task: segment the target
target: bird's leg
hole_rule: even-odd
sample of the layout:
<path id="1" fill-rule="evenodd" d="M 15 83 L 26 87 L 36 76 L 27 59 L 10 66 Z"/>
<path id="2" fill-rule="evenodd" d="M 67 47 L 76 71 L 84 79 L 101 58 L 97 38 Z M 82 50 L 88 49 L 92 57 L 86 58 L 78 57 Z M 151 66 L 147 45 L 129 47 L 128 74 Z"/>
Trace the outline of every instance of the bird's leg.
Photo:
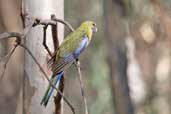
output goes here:
<path id="1" fill-rule="evenodd" d="M 75 59 L 77 63 L 79 60 L 78 58 Z"/>
<path id="2" fill-rule="evenodd" d="M 74 67 L 77 68 L 77 64 L 79 60 L 77 57 L 73 63 Z"/>

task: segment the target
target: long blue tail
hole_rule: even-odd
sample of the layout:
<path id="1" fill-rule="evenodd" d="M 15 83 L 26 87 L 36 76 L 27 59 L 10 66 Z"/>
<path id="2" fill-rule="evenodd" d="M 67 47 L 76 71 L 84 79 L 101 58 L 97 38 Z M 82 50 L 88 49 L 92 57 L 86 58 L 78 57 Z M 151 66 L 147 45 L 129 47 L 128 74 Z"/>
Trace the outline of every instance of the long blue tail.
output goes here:
<path id="1" fill-rule="evenodd" d="M 52 88 L 50 84 L 47 89 L 43 98 L 42 97 L 41 105 L 44 105 L 46 107 L 51 95 L 52 95 L 54 89 L 53 86 Z M 57 75 L 51 78 L 51 81 L 54 86 L 56 86 L 56 85 L 59 81 L 63 75 L 64 74 L 62 70 L 61 72 L 57 73 Z"/>

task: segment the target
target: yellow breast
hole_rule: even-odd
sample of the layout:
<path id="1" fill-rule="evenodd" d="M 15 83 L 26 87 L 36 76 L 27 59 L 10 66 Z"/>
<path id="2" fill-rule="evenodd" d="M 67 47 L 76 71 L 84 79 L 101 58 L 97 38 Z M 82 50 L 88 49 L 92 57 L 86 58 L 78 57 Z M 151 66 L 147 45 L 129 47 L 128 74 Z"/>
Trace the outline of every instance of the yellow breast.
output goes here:
<path id="1" fill-rule="evenodd" d="M 92 36 L 92 32 L 91 28 L 89 28 L 87 34 L 87 35 L 89 39 L 89 42 L 91 40 Z"/>

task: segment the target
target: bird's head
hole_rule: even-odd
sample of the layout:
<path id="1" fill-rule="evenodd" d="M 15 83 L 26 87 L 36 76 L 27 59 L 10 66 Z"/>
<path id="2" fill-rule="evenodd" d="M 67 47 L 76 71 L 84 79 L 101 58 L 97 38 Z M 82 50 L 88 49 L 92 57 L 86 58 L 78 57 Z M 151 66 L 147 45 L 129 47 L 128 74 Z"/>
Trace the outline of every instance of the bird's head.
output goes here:
<path id="1" fill-rule="evenodd" d="M 87 34 L 89 38 L 91 38 L 93 33 L 97 32 L 97 30 L 96 23 L 92 21 L 86 21 L 82 23 L 79 28 L 82 30 L 86 31 L 86 35 Z"/>

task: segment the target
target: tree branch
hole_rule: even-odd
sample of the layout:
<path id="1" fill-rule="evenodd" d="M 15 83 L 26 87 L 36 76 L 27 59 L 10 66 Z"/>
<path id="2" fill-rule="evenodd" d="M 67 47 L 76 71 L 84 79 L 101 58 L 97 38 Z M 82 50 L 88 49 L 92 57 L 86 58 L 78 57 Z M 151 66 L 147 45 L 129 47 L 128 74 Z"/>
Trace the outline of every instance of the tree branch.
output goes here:
<path id="1" fill-rule="evenodd" d="M 46 43 L 46 31 L 48 26 L 45 25 L 43 29 L 43 45 L 48 53 L 51 57 L 53 56 L 49 48 Z"/>
<path id="2" fill-rule="evenodd" d="M 49 79 L 46 73 L 37 60 L 30 50 L 23 44 L 21 43 L 22 44 L 18 44 L 25 49 L 29 54 L 35 62 L 39 68 L 40 70 L 44 75 L 47 80 L 51 86 L 52 87 L 62 96 L 64 100 L 70 108 L 73 113 L 73 114 L 77 114 L 75 112 L 75 110 L 68 100 L 67 100 L 63 94 L 59 89 L 55 87 Z"/>
<path id="3" fill-rule="evenodd" d="M 56 96 L 54 97 L 55 107 L 55 114 L 61 114 L 61 107 L 62 109 L 61 104 L 62 95 L 61 97 L 60 93 L 57 92 Z M 61 92 L 63 93 L 64 89 L 64 76 L 62 76 L 61 81 L 60 79 L 59 86 L 58 87 Z"/>
<path id="4" fill-rule="evenodd" d="M 58 37 L 59 39 L 58 34 L 58 29 L 57 28 L 58 26 L 56 21 L 56 25 L 52 25 L 52 36 L 54 47 L 54 53 L 56 51 L 59 46 L 59 44 Z M 55 15 L 51 15 L 51 20 L 54 20 L 52 19 L 56 16 Z"/>
<path id="5" fill-rule="evenodd" d="M 55 16 L 54 20 L 43 20 L 36 18 L 34 18 L 28 15 L 22 15 L 27 17 L 25 18 L 30 20 L 29 25 L 27 25 L 22 33 L 14 32 L 7 32 L 0 34 L 0 40 L 10 38 L 16 38 L 16 43 L 18 44 L 14 45 L 14 47 L 5 57 L 6 60 L 4 66 L 4 70 L 2 74 L 1 75 L 0 79 L 1 81 L 4 76 L 6 67 L 7 67 L 7 64 L 11 57 L 18 45 L 24 48 L 29 54 L 35 62 L 39 68 L 41 72 L 42 72 L 49 83 L 60 95 L 70 108 L 73 113 L 73 114 L 77 114 L 76 113 L 74 108 L 70 103 L 65 97 L 62 92 L 53 85 L 49 79 L 46 73 L 41 66 L 35 57 L 29 49 L 22 43 L 21 44 L 22 39 L 24 39 L 33 26 L 34 27 L 40 25 L 46 25 L 44 26 L 52 25 L 56 26 L 57 23 L 55 22 L 59 22 L 67 26 L 68 26 L 68 29 L 69 27 L 71 31 L 75 31 L 74 30 L 71 25 L 67 22 L 60 19 L 57 19 Z M 46 42 L 46 26 L 44 29 L 44 40 L 43 45 L 44 45 L 46 50 L 48 51 L 49 55 L 52 55 L 48 47 L 45 42 Z"/>
<path id="6" fill-rule="evenodd" d="M 52 19 L 49 19 L 43 20 L 39 18 L 34 18 L 35 22 L 33 26 L 40 25 L 56 25 L 56 22 L 62 23 L 63 24 L 69 28 L 72 32 L 75 31 L 74 29 L 68 22 L 61 19 L 56 18 L 54 15 L 54 18 L 52 14 Z"/>
<path id="7" fill-rule="evenodd" d="M 51 17 L 51 19 L 57 22 L 59 22 L 63 24 L 69 28 L 72 32 L 75 31 L 74 29 L 68 22 L 61 19 L 56 18 L 53 14 Z"/>
<path id="8" fill-rule="evenodd" d="M 14 47 L 12 49 L 3 59 L 5 59 L 5 61 L 3 65 L 3 68 L 2 73 L 0 77 L 0 83 L 3 78 L 4 77 L 7 65 L 11 57 L 18 45 L 17 43 L 15 46 L 14 44 Z M 2 61 L 1 59 L 0 61 Z"/>
<path id="9" fill-rule="evenodd" d="M 88 114 L 88 109 L 87 102 L 85 94 L 85 87 L 82 81 L 83 79 L 82 80 L 82 75 L 81 71 L 80 64 L 79 60 L 76 60 L 76 65 L 78 72 L 79 76 L 78 74 L 79 78 L 78 76 L 81 88 L 81 93 L 83 97 L 85 109 L 85 114 Z"/>
<path id="10" fill-rule="evenodd" d="M 17 32 L 3 32 L 5 33 L 1 33 L 0 36 L 0 40 L 3 40 L 4 39 L 16 37 L 17 38 L 22 38 L 22 34 Z"/>

